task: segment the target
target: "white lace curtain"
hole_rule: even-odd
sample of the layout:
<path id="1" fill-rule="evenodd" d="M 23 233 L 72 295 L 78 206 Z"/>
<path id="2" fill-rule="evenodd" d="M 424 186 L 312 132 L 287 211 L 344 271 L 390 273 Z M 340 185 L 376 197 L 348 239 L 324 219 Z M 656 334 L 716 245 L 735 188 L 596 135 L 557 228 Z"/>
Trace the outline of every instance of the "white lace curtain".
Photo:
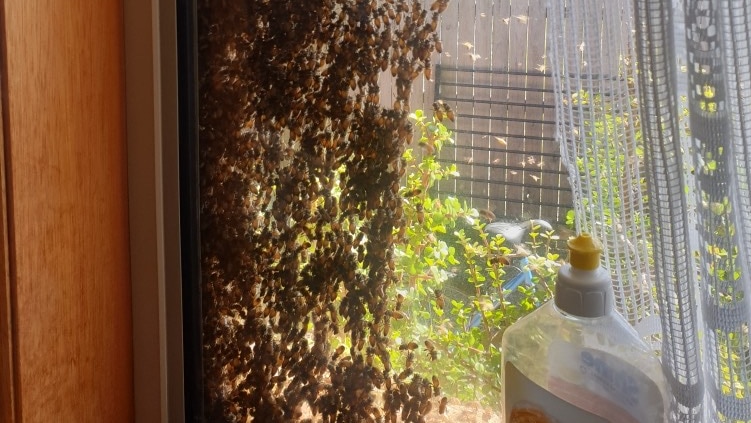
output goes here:
<path id="1" fill-rule="evenodd" d="M 751 219 L 751 179 L 748 172 L 751 155 L 751 3 L 747 0 L 551 0 L 549 4 L 551 56 L 557 95 L 558 134 L 574 191 L 578 231 L 589 231 L 604 242 L 606 262 L 616 283 L 617 307 L 647 340 L 656 343 L 673 393 L 673 420 L 683 422 L 751 422 L 751 354 L 749 346 Z"/>

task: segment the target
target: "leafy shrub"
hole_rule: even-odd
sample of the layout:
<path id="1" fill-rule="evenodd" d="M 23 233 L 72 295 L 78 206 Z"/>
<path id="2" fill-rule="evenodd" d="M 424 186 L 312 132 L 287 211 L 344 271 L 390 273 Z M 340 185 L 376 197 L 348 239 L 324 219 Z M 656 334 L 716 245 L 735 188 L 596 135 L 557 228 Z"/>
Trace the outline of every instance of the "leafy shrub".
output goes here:
<path id="1" fill-rule="evenodd" d="M 397 320 L 392 323 L 392 361 L 426 374 L 438 374 L 446 393 L 464 400 L 479 400 L 487 404 L 495 404 L 500 386 L 501 351 L 500 342 L 504 330 L 551 298 L 551 288 L 560 265 L 558 254 L 552 253 L 551 242 L 555 237 L 552 232 L 541 233 L 538 228 L 532 228 L 527 252 L 511 250 L 500 235 L 492 236 L 484 232 L 485 220 L 481 213 L 452 196 L 439 197 L 431 191 L 435 183 L 458 175 L 454 164 L 444 165 L 436 159 L 443 146 L 453 142 L 450 131 L 438 117 L 429 118 L 419 109 L 410 116 L 420 135 L 418 143 L 422 152 L 409 149 L 403 154 L 407 168 L 405 186 L 400 190 L 404 199 L 403 209 L 406 225 L 396 236 L 394 258 L 398 283 L 392 288 Z M 531 272 L 532 284 L 523 284 L 514 290 L 504 289 L 503 285 L 518 273 Z M 416 346 L 426 352 L 415 358 Z"/>

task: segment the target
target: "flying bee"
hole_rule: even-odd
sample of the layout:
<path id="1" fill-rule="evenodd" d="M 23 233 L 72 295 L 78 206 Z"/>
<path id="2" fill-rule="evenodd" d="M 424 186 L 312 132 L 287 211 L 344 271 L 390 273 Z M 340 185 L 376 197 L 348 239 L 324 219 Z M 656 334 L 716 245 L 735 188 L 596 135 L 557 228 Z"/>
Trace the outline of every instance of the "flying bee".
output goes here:
<path id="1" fill-rule="evenodd" d="M 438 353 L 433 343 L 429 340 L 424 340 L 425 347 L 428 351 L 428 355 L 431 359 L 431 361 L 435 361 L 438 357 Z"/>
<path id="2" fill-rule="evenodd" d="M 399 320 L 403 319 L 407 317 L 406 314 L 400 311 L 396 310 L 392 310 L 388 312 L 389 316 L 394 319 Z"/>
<path id="3" fill-rule="evenodd" d="M 443 309 L 445 305 L 445 300 L 441 289 L 436 289 L 434 292 L 435 297 L 436 307 L 440 309 Z"/>
<path id="4" fill-rule="evenodd" d="M 420 142 L 420 144 L 419 145 L 425 149 L 427 155 L 433 155 L 435 151 L 434 147 L 429 143 L 425 142 Z"/>
<path id="5" fill-rule="evenodd" d="M 403 295 L 400 293 L 398 293 L 396 299 L 395 311 L 400 311 L 402 307 L 404 300 L 404 295 Z"/>
<path id="6" fill-rule="evenodd" d="M 505 255 L 499 255 L 492 257 L 488 260 L 491 265 L 493 265 L 497 264 L 503 266 L 507 266 L 511 264 L 511 261 L 509 257 Z"/>
<path id="7" fill-rule="evenodd" d="M 421 194 L 422 193 L 422 189 L 418 188 L 415 188 L 404 192 L 402 195 L 403 198 L 410 198 Z"/>
<path id="8" fill-rule="evenodd" d="M 449 105 L 444 103 L 444 107 L 447 118 L 452 122 L 455 122 L 455 114 L 454 112 Z"/>
<path id="9" fill-rule="evenodd" d="M 478 212 L 480 216 L 491 222 L 497 219 L 495 215 L 491 210 L 487 209 L 480 209 Z"/>
<path id="10" fill-rule="evenodd" d="M 432 107 L 433 105 L 434 114 L 435 118 L 440 122 L 442 122 L 444 118 L 445 117 L 441 106 L 442 106 L 443 103 L 439 101 L 433 102 Z"/>
<path id="11" fill-rule="evenodd" d="M 399 350 L 407 350 L 412 351 L 418 348 L 418 344 L 416 342 L 412 341 L 410 342 L 405 344 L 401 344 L 399 347 Z"/>

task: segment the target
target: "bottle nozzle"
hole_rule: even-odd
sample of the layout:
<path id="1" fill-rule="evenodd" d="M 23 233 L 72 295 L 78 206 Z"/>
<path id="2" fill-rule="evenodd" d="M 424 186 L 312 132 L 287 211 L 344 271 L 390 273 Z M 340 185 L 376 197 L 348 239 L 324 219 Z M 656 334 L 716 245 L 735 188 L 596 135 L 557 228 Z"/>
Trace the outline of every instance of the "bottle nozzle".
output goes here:
<path id="1" fill-rule="evenodd" d="M 600 263 L 600 256 L 602 249 L 598 242 L 587 233 L 582 233 L 581 235 L 567 242 L 569 249 L 569 262 L 573 268 L 581 270 L 593 270 L 598 268 Z"/>

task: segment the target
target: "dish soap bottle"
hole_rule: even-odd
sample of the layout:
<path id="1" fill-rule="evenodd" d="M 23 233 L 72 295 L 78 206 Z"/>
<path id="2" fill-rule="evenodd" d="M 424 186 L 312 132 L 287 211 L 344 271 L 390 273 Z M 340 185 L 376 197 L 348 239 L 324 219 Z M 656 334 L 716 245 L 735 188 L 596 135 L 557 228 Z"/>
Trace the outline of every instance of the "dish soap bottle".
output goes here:
<path id="1" fill-rule="evenodd" d="M 640 339 L 636 332 L 614 308 L 614 295 L 609 273 L 600 266 L 601 248 L 590 235 L 583 234 L 568 242 L 570 260 L 560 268 L 555 288 L 554 299 L 509 327 L 502 337 L 503 365 L 503 398 L 506 423 L 548 422 L 553 423 L 654 423 L 667 421 L 668 405 L 667 386 L 660 363 L 654 352 Z"/>

